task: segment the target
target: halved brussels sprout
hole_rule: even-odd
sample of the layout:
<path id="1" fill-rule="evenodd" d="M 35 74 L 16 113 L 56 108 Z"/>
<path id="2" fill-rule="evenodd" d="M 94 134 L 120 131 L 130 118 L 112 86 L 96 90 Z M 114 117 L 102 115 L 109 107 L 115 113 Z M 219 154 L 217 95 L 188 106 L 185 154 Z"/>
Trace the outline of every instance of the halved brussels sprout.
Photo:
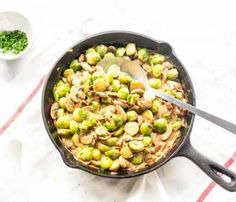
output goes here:
<path id="1" fill-rule="evenodd" d="M 107 46 L 106 46 L 102 44 L 103 45 L 98 45 L 96 48 L 96 52 L 100 54 L 101 58 L 102 57 L 107 53 L 107 48 L 108 50 Z"/>
<path id="2" fill-rule="evenodd" d="M 131 136 L 133 136 L 137 134 L 139 130 L 139 126 L 137 122 L 128 122 L 125 124 L 125 128 L 124 129 L 127 134 Z"/>
<path id="3" fill-rule="evenodd" d="M 136 52 L 136 45 L 133 43 L 129 43 L 128 45 L 127 43 L 126 50 L 126 55 L 131 56 L 135 54 Z"/>

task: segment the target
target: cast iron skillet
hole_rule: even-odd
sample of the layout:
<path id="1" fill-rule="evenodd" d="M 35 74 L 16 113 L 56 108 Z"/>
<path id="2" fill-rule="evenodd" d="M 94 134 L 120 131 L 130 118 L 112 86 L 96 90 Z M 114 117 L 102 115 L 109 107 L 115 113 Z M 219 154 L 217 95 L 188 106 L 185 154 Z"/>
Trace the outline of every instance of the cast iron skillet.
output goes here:
<path id="1" fill-rule="evenodd" d="M 134 42 L 139 47 L 144 47 L 163 54 L 171 60 L 176 65 L 179 72 L 180 79 L 187 93 L 189 103 L 195 106 L 195 94 L 191 79 L 189 75 L 184 67 L 177 58 L 170 45 L 164 42 L 157 41 L 151 38 L 135 33 L 123 31 L 113 31 L 102 33 L 92 36 L 77 43 L 72 49 L 68 49 L 60 59 L 56 63 L 50 72 L 48 76 L 43 90 L 42 99 L 42 114 L 45 127 L 51 140 L 60 153 L 65 164 L 70 167 L 80 169 L 99 176 L 111 178 L 129 178 L 145 174 L 154 170 L 160 167 L 166 163 L 171 159 L 175 157 L 182 156 L 187 158 L 194 162 L 198 166 L 210 177 L 217 183 L 228 191 L 236 191 L 236 174 L 204 156 L 193 148 L 190 142 L 190 135 L 193 125 L 194 119 L 194 115 L 190 113 L 187 114 L 187 128 L 182 130 L 182 136 L 174 147 L 166 156 L 166 157 L 149 167 L 141 170 L 137 172 L 123 171 L 116 175 L 112 175 L 107 172 L 100 172 L 96 170 L 85 166 L 76 161 L 73 157 L 61 144 L 56 135 L 56 129 L 50 116 L 50 108 L 53 101 L 53 95 L 52 91 L 53 87 L 59 79 L 65 69 L 68 67 L 69 63 L 81 53 L 88 48 L 98 44 L 103 44 L 121 46 L 129 42 Z M 220 174 L 224 174 L 230 178 L 230 183 L 220 177 Z"/>

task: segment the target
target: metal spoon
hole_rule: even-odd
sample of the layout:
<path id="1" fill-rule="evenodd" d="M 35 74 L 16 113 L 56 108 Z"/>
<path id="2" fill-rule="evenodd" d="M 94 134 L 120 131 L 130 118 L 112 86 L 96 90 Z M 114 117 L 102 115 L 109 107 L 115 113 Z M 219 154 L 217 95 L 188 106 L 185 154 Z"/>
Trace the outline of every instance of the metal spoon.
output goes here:
<path id="1" fill-rule="evenodd" d="M 145 86 L 146 90 L 144 94 L 145 99 L 146 98 L 153 98 L 157 96 L 167 101 L 191 112 L 192 113 L 197 115 L 221 127 L 235 134 L 236 134 L 236 125 L 228 121 L 222 119 L 206 112 L 199 109 L 187 103 L 185 103 L 181 101 L 163 93 L 159 90 L 154 89 L 149 86 L 148 81 L 146 74 L 142 68 L 135 62 L 125 59 L 116 57 L 112 57 L 110 58 L 105 58 L 98 63 L 98 65 L 102 67 L 105 71 L 106 72 L 109 67 L 113 64 L 116 64 L 120 66 L 121 70 L 121 71 L 125 72 L 129 74 L 135 79 L 143 82 Z"/>

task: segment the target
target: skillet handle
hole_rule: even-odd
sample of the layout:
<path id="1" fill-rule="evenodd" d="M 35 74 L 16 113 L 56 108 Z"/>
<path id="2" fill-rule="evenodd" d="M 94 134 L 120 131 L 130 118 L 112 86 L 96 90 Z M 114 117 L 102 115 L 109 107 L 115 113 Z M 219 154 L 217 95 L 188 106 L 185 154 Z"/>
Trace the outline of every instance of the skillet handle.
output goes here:
<path id="1" fill-rule="evenodd" d="M 207 157 L 202 154 L 193 148 L 193 147 L 190 142 L 190 140 L 184 145 L 181 149 L 177 155 L 177 156 L 181 156 L 185 157 L 189 159 L 193 162 L 213 180 L 219 185 L 225 189 L 232 192 L 236 191 L 236 173 L 207 158 Z M 230 178 L 230 182 L 228 182 L 222 178 L 222 174 Z"/>

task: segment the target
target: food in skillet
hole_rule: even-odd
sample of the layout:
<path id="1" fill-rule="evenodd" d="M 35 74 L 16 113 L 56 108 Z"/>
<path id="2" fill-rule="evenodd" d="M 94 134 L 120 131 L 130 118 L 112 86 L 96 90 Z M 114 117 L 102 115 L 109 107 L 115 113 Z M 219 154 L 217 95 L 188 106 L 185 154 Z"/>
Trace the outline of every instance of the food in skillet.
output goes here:
<path id="1" fill-rule="evenodd" d="M 186 125 L 185 118 L 185 112 L 181 109 L 165 101 L 158 98 L 152 100 L 143 98 L 143 94 L 145 90 L 143 83 L 133 79 L 129 74 L 120 71 L 120 67 L 112 64 L 106 73 L 101 66 L 96 65 L 103 57 L 123 57 L 129 60 L 132 60 L 140 64 L 146 72 L 149 79 L 149 85 L 181 100 L 187 101 L 182 86 L 178 79 L 178 71 L 172 63 L 162 55 L 143 48 L 137 48 L 135 44 L 130 43 L 123 47 L 119 47 L 100 45 L 90 48 L 80 55 L 70 63 L 68 68 L 64 72 L 62 77 L 53 88 L 54 102 L 51 107 L 51 116 L 57 129 L 57 135 L 64 146 L 74 157 L 78 161 L 91 167 L 101 170 L 108 170 L 115 174 L 121 170 L 136 171 L 153 164 L 165 156 L 173 147 L 181 134 L 180 129 Z"/>

